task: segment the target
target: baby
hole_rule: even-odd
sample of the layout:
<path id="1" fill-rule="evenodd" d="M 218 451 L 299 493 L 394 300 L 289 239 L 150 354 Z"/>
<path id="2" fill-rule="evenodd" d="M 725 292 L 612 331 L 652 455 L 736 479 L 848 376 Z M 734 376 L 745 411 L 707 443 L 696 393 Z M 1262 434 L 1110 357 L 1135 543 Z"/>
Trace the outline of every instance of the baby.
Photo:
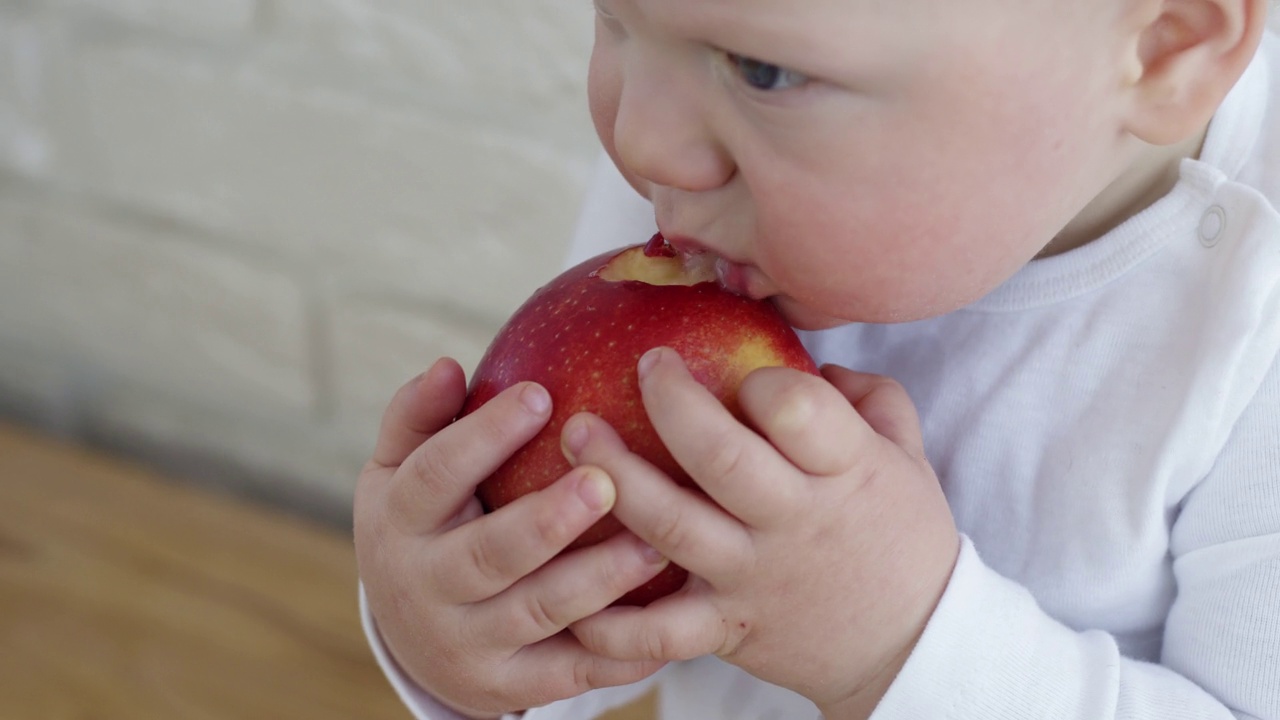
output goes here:
<path id="1" fill-rule="evenodd" d="M 682 252 L 713 254 L 725 287 L 776 303 L 824 367 L 821 378 L 775 367 L 749 375 L 739 397 L 749 424 L 738 423 L 689 374 L 673 351 L 656 347 L 637 366 L 646 409 L 659 434 L 705 495 L 683 489 L 627 450 L 610 426 L 586 413 L 566 424 L 562 444 L 575 469 L 549 488 L 484 516 L 474 487 L 547 422 L 551 397 L 526 382 L 455 424 L 466 389 L 462 368 L 445 358 L 395 394 L 355 496 L 355 530 L 367 631 L 387 674 L 417 718 L 590 718 L 657 685 L 664 718 L 1054 719 L 1280 718 L 1280 38 L 1266 28 L 1269 0 L 599 0 L 588 91 L 595 128 L 610 160 L 589 197 L 573 254 L 581 258 L 659 230 Z M 692 573 L 682 590 L 645 608 L 608 606 L 673 561 Z M 611 511 L 629 531 L 588 549 L 558 554 L 575 536 Z"/>

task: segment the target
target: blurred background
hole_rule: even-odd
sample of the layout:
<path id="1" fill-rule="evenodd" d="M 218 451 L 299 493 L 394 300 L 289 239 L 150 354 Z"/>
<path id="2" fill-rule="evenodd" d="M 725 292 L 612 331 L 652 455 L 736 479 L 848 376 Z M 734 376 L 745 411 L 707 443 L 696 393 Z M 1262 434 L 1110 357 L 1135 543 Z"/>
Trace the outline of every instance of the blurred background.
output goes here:
<path id="1" fill-rule="evenodd" d="M 0 717 L 6 720 L 238 718 L 408 718 L 373 660 L 358 620 L 349 510 L 355 478 L 372 446 L 382 411 L 395 389 L 446 353 L 470 370 L 501 323 L 534 289 L 560 269 L 597 147 L 586 107 L 585 82 L 593 19 L 589 3 L 577 0 L 0 0 Z"/>
<path id="2" fill-rule="evenodd" d="M 578 0 L 0 0 L 0 415 L 65 437 L 146 459 L 184 476 L 239 488 L 344 523 L 356 472 L 368 454 L 382 409 L 395 389 L 444 353 L 471 368 L 502 321 L 530 292 L 559 269 L 597 145 L 586 108 L 585 78 L 592 28 L 590 6 Z"/>

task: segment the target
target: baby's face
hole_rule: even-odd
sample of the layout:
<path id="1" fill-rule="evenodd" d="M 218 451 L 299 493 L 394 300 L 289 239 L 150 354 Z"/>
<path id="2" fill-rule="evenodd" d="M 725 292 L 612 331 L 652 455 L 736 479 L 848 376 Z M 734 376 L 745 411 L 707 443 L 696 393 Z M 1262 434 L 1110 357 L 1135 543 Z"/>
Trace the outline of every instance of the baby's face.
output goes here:
<path id="1" fill-rule="evenodd" d="M 960 307 L 995 287 L 1042 250 L 1121 170 L 1130 144 L 1121 130 L 1121 59 L 1120 1 L 1097 0 L 597 0 L 597 34 L 590 75 L 590 104 L 598 133 L 611 157 L 634 187 L 654 203 L 659 228 L 676 243 L 717 253 L 727 285 L 754 296 L 774 298 L 794 324 L 808 329 L 850 321 L 900 321 L 932 316 Z"/>

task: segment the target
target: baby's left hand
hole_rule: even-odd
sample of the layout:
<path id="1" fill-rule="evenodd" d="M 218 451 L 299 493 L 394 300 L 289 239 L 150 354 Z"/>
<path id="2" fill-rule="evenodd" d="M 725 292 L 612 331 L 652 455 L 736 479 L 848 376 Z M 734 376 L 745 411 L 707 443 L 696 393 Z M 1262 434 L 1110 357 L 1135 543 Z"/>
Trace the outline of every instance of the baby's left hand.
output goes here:
<path id="1" fill-rule="evenodd" d="M 571 462 L 599 466 L 611 475 L 619 491 L 613 513 L 633 532 L 691 573 L 691 581 L 679 592 L 643 608 L 613 608 L 584 619 L 570 628 L 589 650 L 621 659 L 683 660 L 712 653 L 766 681 L 791 689 L 811 699 L 830 718 L 867 718 L 906 660 L 946 586 L 959 549 L 958 533 L 936 477 L 925 457 L 917 415 L 905 391 L 892 380 L 827 365 L 821 378 L 784 368 L 758 369 L 744 381 L 738 400 L 752 429 L 739 422 L 691 376 L 675 352 L 661 348 L 641 360 L 641 388 L 648 415 L 668 449 L 710 499 L 679 486 L 627 449 L 615 432 L 598 417 L 582 414 L 567 422 L 563 438 Z"/>

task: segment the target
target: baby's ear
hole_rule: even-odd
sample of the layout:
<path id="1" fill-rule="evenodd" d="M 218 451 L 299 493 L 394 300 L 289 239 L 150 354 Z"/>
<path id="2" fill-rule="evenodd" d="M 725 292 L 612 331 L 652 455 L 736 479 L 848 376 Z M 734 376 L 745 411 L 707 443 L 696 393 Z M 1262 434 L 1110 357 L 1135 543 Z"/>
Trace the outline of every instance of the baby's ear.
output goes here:
<path id="1" fill-rule="evenodd" d="M 1133 135 L 1150 144 L 1169 145 L 1188 139 L 1205 127 L 1224 98 L 1242 74 L 1255 54 L 1265 28 L 1269 0 L 1140 0 L 1131 4 L 1138 30 L 1134 37 L 1128 77 L 1131 102 L 1129 109 L 1127 128 Z"/>

